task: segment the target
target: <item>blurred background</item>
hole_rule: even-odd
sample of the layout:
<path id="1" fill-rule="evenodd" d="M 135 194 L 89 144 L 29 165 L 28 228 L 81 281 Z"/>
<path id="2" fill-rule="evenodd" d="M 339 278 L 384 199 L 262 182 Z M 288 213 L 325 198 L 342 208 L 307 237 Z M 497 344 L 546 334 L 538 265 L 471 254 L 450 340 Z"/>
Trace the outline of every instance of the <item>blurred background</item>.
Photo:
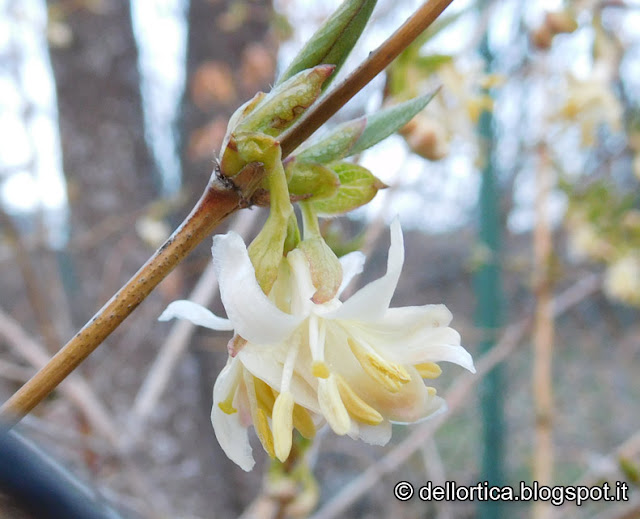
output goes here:
<path id="1" fill-rule="evenodd" d="M 322 431 L 307 456 L 316 481 L 281 475 L 256 444 L 257 468 L 246 474 L 226 458 L 215 440 L 209 418 L 213 380 L 226 361 L 227 334 L 155 320 L 171 300 L 188 297 L 222 312 L 207 241 L 180 265 L 76 373 L 16 428 L 126 517 L 137 518 L 454 518 L 547 517 L 625 519 L 640 517 L 640 59 L 640 4 L 635 0 L 455 0 L 443 17 L 328 123 L 334 124 L 443 86 L 435 100 L 399 133 L 356 158 L 391 187 L 348 217 L 324 222 L 326 238 L 339 254 L 361 247 L 369 255 L 361 285 L 385 271 L 389 221 L 398 214 L 405 231 L 406 261 L 394 305 L 446 303 L 479 370 L 475 377 L 449 365 L 435 385 L 449 403 L 449 413 L 420 425 L 396 426 L 391 444 L 375 448 Z M 206 183 L 232 111 L 258 90 L 266 88 L 339 2 L 335 0 L 0 0 L 0 400 L 4 401 L 58 350 L 146 260 L 190 210 Z M 391 492 L 396 481 L 513 484 L 534 479 L 546 484 L 629 484 L 629 501 L 555 507 L 517 503 L 396 501 Z M 409 16 L 421 2 L 380 0 L 367 29 L 340 76 L 350 71 Z M 248 240 L 258 232 L 265 212 L 256 208 L 238 213 L 219 232 L 232 227 Z M 9 498 L 0 494 L 0 517 L 22 517 Z"/>

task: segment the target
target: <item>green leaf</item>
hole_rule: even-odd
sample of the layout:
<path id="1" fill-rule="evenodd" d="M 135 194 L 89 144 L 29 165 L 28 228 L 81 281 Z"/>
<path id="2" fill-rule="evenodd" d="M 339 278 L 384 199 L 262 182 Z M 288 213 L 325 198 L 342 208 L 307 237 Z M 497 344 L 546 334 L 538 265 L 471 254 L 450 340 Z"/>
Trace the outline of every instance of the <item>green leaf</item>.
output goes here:
<path id="1" fill-rule="evenodd" d="M 300 163 L 296 161 L 291 161 L 286 163 L 286 169 L 287 177 L 290 177 L 288 184 L 290 194 L 299 196 L 312 195 L 306 200 L 318 200 L 328 198 L 336 194 L 340 185 L 340 181 L 337 174 L 332 170 L 319 164 L 312 164 Z"/>
<path id="2" fill-rule="evenodd" d="M 349 121 L 340 125 L 326 135 L 315 143 L 295 155 L 297 161 L 322 164 L 332 162 L 344 158 L 362 134 L 366 126 L 366 118 L 363 117 L 358 119 Z"/>
<path id="3" fill-rule="evenodd" d="M 441 66 L 452 62 L 453 58 L 451 55 L 433 54 L 434 55 L 421 56 L 416 60 L 416 64 L 425 75 L 429 75 L 437 71 Z"/>
<path id="4" fill-rule="evenodd" d="M 359 153 L 376 144 L 398 130 L 408 122 L 430 102 L 438 90 L 434 92 L 382 110 L 376 114 L 349 121 L 340 125 L 319 140 L 295 153 L 295 159 L 301 162 L 326 164 Z"/>
<path id="5" fill-rule="evenodd" d="M 439 89 L 431 93 L 399 104 L 383 110 L 377 113 L 367 117 L 367 124 L 365 129 L 360 137 L 349 151 L 347 156 L 353 155 L 363 151 L 383 140 L 399 129 L 407 123 L 431 101 Z"/>
<path id="6" fill-rule="evenodd" d="M 301 71 L 322 64 L 331 64 L 336 66 L 336 73 L 342 65 L 359 38 L 378 0 L 345 0 L 341 5 L 314 34 L 304 47 L 298 54 L 287 69 L 278 80 L 276 84 L 280 84 Z M 323 90 L 328 85 L 329 81 L 323 85 Z"/>
<path id="7" fill-rule="evenodd" d="M 363 205 L 369 202 L 379 190 L 388 187 L 374 176 L 368 169 L 356 164 L 345 162 L 337 162 L 327 166 L 337 174 L 340 181 L 340 186 L 336 194 L 332 197 L 325 200 L 313 201 L 312 206 L 319 216 L 331 216 L 345 213 Z"/>

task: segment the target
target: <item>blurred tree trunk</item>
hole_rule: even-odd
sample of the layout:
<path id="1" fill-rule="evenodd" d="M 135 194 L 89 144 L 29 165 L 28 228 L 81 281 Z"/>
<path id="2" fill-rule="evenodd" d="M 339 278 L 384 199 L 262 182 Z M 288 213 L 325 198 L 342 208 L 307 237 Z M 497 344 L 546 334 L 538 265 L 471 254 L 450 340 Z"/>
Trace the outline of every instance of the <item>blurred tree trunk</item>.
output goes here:
<path id="1" fill-rule="evenodd" d="M 259 0 L 239 2 L 231 0 L 191 0 L 188 18 L 189 28 L 187 59 L 187 83 L 183 112 L 183 148 L 182 159 L 184 183 L 193 201 L 199 196 L 210 175 L 226 130 L 228 119 L 235 109 L 259 90 L 267 90 L 274 79 L 276 46 L 269 33 L 272 10 L 270 0 Z M 226 361 L 225 345 L 228 335 L 221 336 L 217 353 L 211 353 L 211 341 L 204 345 L 205 337 L 202 333 L 199 343 L 204 347 L 191 349 L 199 367 L 201 407 L 197 420 L 201 435 L 207 441 L 201 446 L 202 476 L 199 483 L 204 493 L 223 515 L 230 517 L 239 515 L 260 487 L 262 475 L 259 467 L 249 476 L 227 459 L 215 439 L 209 418 L 214 380 Z M 211 242 L 201 245 L 195 254 L 210 257 Z M 257 459 L 263 457 L 262 449 L 253 449 Z M 217 311 L 224 312 L 220 306 Z"/>
<path id="2" fill-rule="evenodd" d="M 183 167 L 185 183 L 197 191 L 205 184 L 213 165 L 212 159 L 218 155 L 220 145 L 224 136 L 228 119 L 235 109 L 259 90 L 266 90 L 274 80 L 275 60 L 275 45 L 268 30 L 272 15 L 270 0 L 257 0 L 240 2 L 228 0 L 190 0 L 187 66 L 187 87 L 183 115 L 184 141 L 183 152 Z M 199 191 L 192 196 L 199 195 Z"/>
<path id="3" fill-rule="evenodd" d="M 117 219 L 138 209 L 154 197 L 152 175 L 153 163 L 145 142 L 136 46 L 132 30 L 129 3 L 120 1 L 94 3 L 49 1 L 49 19 L 69 29 L 71 38 L 67 45 L 49 46 L 57 90 L 64 170 L 69 187 L 71 211 L 71 235 L 94 229 L 106 221 Z M 123 260 L 132 248 L 133 225 L 122 225 L 119 245 L 95 235 L 92 247 L 74 255 L 76 271 L 73 299 L 78 321 L 83 323 L 110 295 L 109 290 L 114 290 L 134 272 L 143 258 L 136 258 L 124 268 Z"/>

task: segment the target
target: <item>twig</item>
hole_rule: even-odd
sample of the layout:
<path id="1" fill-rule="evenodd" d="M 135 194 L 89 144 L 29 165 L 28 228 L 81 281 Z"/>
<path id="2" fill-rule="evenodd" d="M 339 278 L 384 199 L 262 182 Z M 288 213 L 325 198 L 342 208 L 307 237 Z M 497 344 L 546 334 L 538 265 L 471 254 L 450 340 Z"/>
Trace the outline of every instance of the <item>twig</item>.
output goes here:
<path id="1" fill-rule="evenodd" d="M 114 445 L 118 445 L 120 435 L 117 427 L 109 416 L 108 412 L 97 397 L 88 383 L 77 375 L 73 375 L 65 384 L 60 387 L 60 391 L 77 407 L 82 411 L 92 425 L 94 429 Z M 16 353 L 37 369 L 45 365 L 49 358 L 45 348 L 25 332 L 19 324 L 2 310 L 0 310 L 0 337 L 4 338 Z"/>
<path id="2" fill-rule="evenodd" d="M 41 332 L 42 337 L 46 345 L 48 350 L 52 353 L 56 351 L 60 342 L 54 325 L 50 315 L 48 306 L 41 293 L 42 288 L 27 249 L 18 230 L 10 217 L 0 204 L 0 222 L 5 228 L 10 243 L 13 247 L 16 262 L 21 272 L 26 291 L 27 298 L 32 309 Z"/>
<path id="3" fill-rule="evenodd" d="M 533 235 L 534 247 L 534 279 L 537 302 L 533 340 L 534 346 L 532 384 L 532 390 L 535 412 L 535 432 L 533 464 L 533 479 L 542 485 L 551 485 L 553 478 L 553 441 L 552 436 L 553 404 L 552 375 L 554 324 L 551 313 L 552 295 L 551 278 L 549 273 L 552 250 L 552 233 L 548 219 L 548 199 L 552 184 L 550 162 L 545 143 L 541 143 L 538 148 L 540 164 L 537 172 L 536 201 L 536 221 Z M 553 509 L 551 502 L 537 501 L 533 504 L 532 519 L 550 519 Z"/>
<path id="4" fill-rule="evenodd" d="M 507 327 L 500 341 L 476 363 L 477 374 L 473 375 L 469 374 L 459 377 L 448 392 L 445 398 L 448 404 L 449 410 L 446 414 L 440 415 L 418 427 L 408 436 L 377 462 L 370 466 L 359 476 L 346 486 L 330 501 L 309 518 L 312 519 L 330 519 L 343 516 L 346 509 L 369 491 L 382 476 L 395 470 L 419 449 L 423 444 L 445 421 L 462 408 L 476 384 L 497 365 L 508 357 L 525 336 L 533 321 L 532 316 L 528 316 Z M 593 275 L 578 282 L 554 299 L 553 314 L 556 318 L 600 289 L 601 276 Z"/>
<path id="5" fill-rule="evenodd" d="M 186 349 L 196 328 L 194 324 L 187 320 L 180 320 L 174 324 L 162 346 L 136 396 L 130 418 L 129 426 L 134 435 L 156 406 L 171 377 L 177 363 Z M 209 306 L 214 299 L 218 286 L 218 282 L 213 267 L 213 263 L 210 262 L 190 295 L 188 299 L 203 306 Z M 231 229 L 243 236 L 248 232 L 256 219 L 258 211 L 240 213 Z"/>
<path id="6" fill-rule="evenodd" d="M 145 298 L 158 283 L 198 244 L 225 218 L 240 207 L 241 199 L 235 190 L 227 188 L 214 178 L 209 184 L 205 192 L 185 221 L 155 254 L 71 340 L 31 379 L 0 408 L 0 417 L 7 421 L 16 422 L 42 400 L 104 341 Z M 240 191 L 249 192 L 259 174 L 255 174 Z"/>
<path id="7" fill-rule="evenodd" d="M 444 486 L 446 481 L 446 470 L 444 465 L 434 438 L 428 438 L 420 449 L 425 470 L 426 479 L 436 485 L 440 486 Z M 436 512 L 434 519 L 452 519 L 453 516 L 450 503 L 446 501 L 442 501 L 437 504 Z"/>
<path id="8" fill-rule="evenodd" d="M 383 70 L 412 42 L 438 18 L 453 0 L 431 0 L 426 2 L 387 40 L 369 55 L 367 59 L 356 69 L 337 87 L 310 109 L 300 122 L 293 128 L 283 134 L 281 140 L 283 156 L 287 156 L 306 140 L 355 95 Z"/>
<path id="9" fill-rule="evenodd" d="M 33 371 L 27 368 L 0 359 L 0 377 L 17 382 L 23 383 L 29 379 L 33 375 Z"/>
<path id="10" fill-rule="evenodd" d="M 29 381 L 0 408 L 0 417 L 8 422 L 15 423 L 41 401 L 103 342 L 149 294 L 162 279 L 229 215 L 241 207 L 242 199 L 249 200 L 264 173 L 263 168 L 254 168 L 240 179 L 241 173 L 234 177 L 235 189 L 228 186 L 229 178 L 224 185 L 216 178 L 210 181 L 203 195 L 190 214 L 172 236 L 105 306 L 52 358 L 50 362 Z M 282 135 L 281 142 L 284 157 L 302 143 L 395 58 L 424 30 L 436 19 L 453 0 L 430 0 L 413 14 L 405 24 L 376 50 L 340 85 L 319 102 L 299 123 Z"/>

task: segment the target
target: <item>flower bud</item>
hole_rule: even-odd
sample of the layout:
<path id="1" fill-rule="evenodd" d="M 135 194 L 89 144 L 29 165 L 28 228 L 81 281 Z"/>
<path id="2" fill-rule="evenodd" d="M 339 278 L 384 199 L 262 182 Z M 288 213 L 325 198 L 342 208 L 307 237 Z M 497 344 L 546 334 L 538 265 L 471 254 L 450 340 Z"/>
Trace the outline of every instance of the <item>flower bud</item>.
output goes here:
<path id="1" fill-rule="evenodd" d="M 572 15 L 565 11 L 559 12 L 547 12 L 545 18 L 544 24 L 553 35 L 563 33 L 573 33 L 578 27 L 578 23 Z"/>
<path id="2" fill-rule="evenodd" d="M 288 183 L 289 191 L 291 195 L 305 196 L 305 200 L 318 200 L 328 198 L 336 194 L 340 185 L 340 181 L 337 174 L 330 169 L 319 164 L 305 164 L 294 160 L 286 163 L 286 174 L 289 179 Z"/>
<path id="3" fill-rule="evenodd" d="M 547 25 L 542 25 L 531 33 L 530 36 L 532 44 L 539 50 L 547 50 L 551 47 L 553 38 L 553 34 Z"/>
<path id="4" fill-rule="evenodd" d="M 320 95 L 322 85 L 335 69 L 334 65 L 320 65 L 311 69 L 305 70 L 297 74 L 271 91 L 246 118 L 239 123 L 236 128 L 237 131 L 259 132 L 275 137 L 294 123 Z"/>
<path id="5" fill-rule="evenodd" d="M 413 152 L 427 159 L 434 161 L 444 158 L 449 152 L 445 130 L 438 122 L 425 116 L 414 118 L 409 128 L 402 131 L 407 143 Z"/>
<path id="6" fill-rule="evenodd" d="M 334 298 L 342 281 L 342 267 L 336 255 L 326 243 L 323 238 L 319 236 L 306 239 L 298 245 L 298 249 L 303 252 L 309 264 L 312 282 L 316 290 L 311 300 L 317 304 L 322 304 Z"/>
<path id="7" fill-rule="evenodd" d="M 340 182 L 340 186 L 336 194 L 329 198 L 312 202 L 313 207 L 317 214 L 321 216 L 328 216 L 346 213 L 369 202 L 379 190 L 388 187 L 373 175 L 369 170 L 363 167 L 352 163 L 344 162 L 337 162 L 329 166 L 338 176 Z"/>

